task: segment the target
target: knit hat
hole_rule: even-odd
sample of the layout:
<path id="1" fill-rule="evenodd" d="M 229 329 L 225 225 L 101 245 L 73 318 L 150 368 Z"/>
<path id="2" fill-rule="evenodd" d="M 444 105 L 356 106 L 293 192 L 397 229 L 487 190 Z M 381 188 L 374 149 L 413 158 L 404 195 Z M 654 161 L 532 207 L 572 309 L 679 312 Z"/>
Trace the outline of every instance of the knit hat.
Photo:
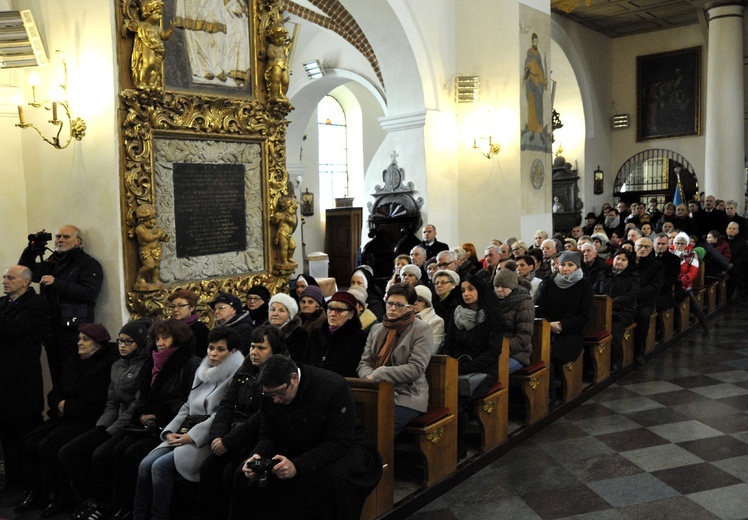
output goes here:
<path id="1" fill-rule="evenodd" d="M 400 271 L 401 275 L 404 273 L 409 273 L 413 274 L 419 281 L 421 278 L 421 269 L 417 266 L 413 264 L 407 264 Z"/>
<path id="2" fill-rule="evenodd" d="M 304 289 L 301 294 L 301 297 L 307 297 L 311 298 L 317 302 L 320 306 L 320 307 L 324 306 L 325 301 L 324 296 L 321 289 L 317 286 L 311 286 L 311 285 Z"/>
<path id="3" fill-rule="evenodd" d="M 493 283 L 494 287 L 503 287 L 514 291 L 518 286 L 518 276 L 516 270 L 516 263 L 512 260 L 508 260 L 501 269 L 499 269 L 494 277 Z"/>
<path id="4" fill-rule="evenodd" d="M 573 238 L 567 238 L 564 240 L 564 244 L 571 244 L 576 250 L 577 246 L 577 241 Z"/>
<path id="5" fill-rule="evenodd" d="M 333 302 L 340 302 L 348 305 L 351 309 L 355 310 L 357 301 L 355 296 L 349 292 L 343 291 L 338 291 L 331 297 L 328 303 Z"/>
<path id="6" fill-rule="evenodd" d="M 428 304 L 428 308 L 432 306 L 432 295 L 431 290 L 427 287 L 423 285 L 418 285 L 414 288 L 417 294 L 417 297 L 422 299 Z"/>
<path id="7" fill-rule="evenodd" d="M 78 327 L 78 331 L 84 334 L 93 340 L 97 344 L 101 345 L 110 341 L 111 337 L 104 325 L 100 323 L 86 323 L 88 324 L 83 324 Z"/>
<path id="8" fill-rule="evenodd" d="M 565 262 L 570 261 L 580 268 L 581 262 L 581 258 L 578 252 L 572 251 L 564 251 L 559 258 L 559 266 Z"/>
<path id="9" fill-rule="evenodd" d="M 594 233 L 591 237 L 592 240 L 598 239 L 601 243 L 602 245 L 606 245 L 609 241 L 609 240 L 606 234 L 602 233 Z"/>
<path id="10" fill-rule="evenodd" d="M 216 304 L 221 303 L 225 303 L 232 307 L 237 313 L 242 313 L 242 306 L 241 302 L 239 298 L 231 294 L 227 293 L 221 293 L 209 304 L 211 309 L 215 310 Z"/>
<path id="11" fill-rule="evenodd" d="M 298 306 L 296 302 L 293 298 L 288 295 L 284 293 L 278 293 L 272 297 L 269 302 L 269 307 L 271 307 L 273 303 L 278 303 L 284 306 L 287 310 L 289 314 L 289 319 L 293 320 L 298 312 Z"/>
<path id="12" fill-rule="evenodd" d="M 586 215 L 585 219 L 589 219 L 591 218 L 597 220 L 597 216 L 594 212 L 590 212 Z"/>
<path id="13" fill-rule="evenodd" d="M 137 344 L 139 348 L 144 348 L 146 344 L 148 335 L 148 329 L 151 323 L 149 319 L 141 319 L 139 320 L 134 320 L 127 323 L 121 328 L 119 334 L 124 334 L 131 337 Z"/>
<path id="14" fill-rule="evenodd" d="M 261 297 L 265 303 L 270 299 L 270 295 L 269 291 L 265 286 L 261 285 L 256 285 L 252 287 L 247 291 L 247 296 L 251 295 L 255 295 Z"/>
<path id="15" fill-rule="evenodd" d="M 433 279 L 436 280 L 440 276 L 446 276 L 450 278 L 452 282 L 456 285 L 460 285 L 460 276 L 454 271 L 445 269 L 443 270 L 439 270 L 434 274 Z"/>
<path id="16" fill-rule="evenodd" d="M 359 286 L 352 286 L 346 291 L 353 295 L 360 305 L 361 304 L 365 308 L 367 307 L 368 293 L 365 289 Z"/>
<path id="17" fill-rule="evenodd" d="M 690 244 L 690 238 L 688 234 L 684 232 L 679 232 L 675 237 L 673 241 L 674 244 L 680 240 L 685 240 L 687 246 L 688 245 Z"/>

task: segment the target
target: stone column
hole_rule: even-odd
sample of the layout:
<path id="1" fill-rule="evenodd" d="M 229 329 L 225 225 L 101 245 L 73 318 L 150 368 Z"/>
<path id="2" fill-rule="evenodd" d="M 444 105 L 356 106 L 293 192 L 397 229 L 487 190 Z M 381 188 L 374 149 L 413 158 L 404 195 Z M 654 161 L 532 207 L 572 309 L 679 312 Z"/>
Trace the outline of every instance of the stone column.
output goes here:
<path id="1" fill-rule="evenodd" d="M 735 0 L 726 2 L 714 2 L 703 6 L 708 24 L 708 45 L 706 75 L 705 136 L 705 178 L 701 190 L 720 198 L 741 200 L 745 189 L 744 158 L 745 152 L 744 137 L 743 6 L 744 2 Z"/>

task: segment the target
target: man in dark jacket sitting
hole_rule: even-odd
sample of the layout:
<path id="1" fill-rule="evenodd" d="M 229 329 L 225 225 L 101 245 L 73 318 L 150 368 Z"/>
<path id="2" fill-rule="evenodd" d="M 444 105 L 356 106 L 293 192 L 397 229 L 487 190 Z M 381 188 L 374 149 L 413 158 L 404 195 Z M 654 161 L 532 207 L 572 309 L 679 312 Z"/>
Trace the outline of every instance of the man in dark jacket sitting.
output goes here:
<path id="1" fill-rule="evenodd" d="M 287 356 L 272 356 L 262 367 L 258 381 L 263 390 L 260 435 L 253 454 L 242 467 L 243 475 L 238 475 L 234 485 L 230 518 L 241 519 L 250 515 L 254 518 L 296 519 L 313 516 L 317 518 L 359 518 L 366 498 L 381 478 L 381 459 L 366 447 L 362 429 L 357 418 L 351 390 L 343 377 L 328 371 L 306 365 L 297 365 Z M 252 463 L 270 460 L 266 471 L 256 468 Z M 247 487 L 244 475 L 254 484 Z"/>

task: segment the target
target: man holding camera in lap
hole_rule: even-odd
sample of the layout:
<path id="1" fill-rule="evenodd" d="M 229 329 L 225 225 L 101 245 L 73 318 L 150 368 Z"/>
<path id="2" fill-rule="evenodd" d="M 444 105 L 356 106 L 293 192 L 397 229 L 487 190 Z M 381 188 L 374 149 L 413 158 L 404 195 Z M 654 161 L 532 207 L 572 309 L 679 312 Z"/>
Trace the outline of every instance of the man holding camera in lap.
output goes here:
<path id="1" fill-rule="evenodd" d="M 257 379 L 263 391 L 259 440 L 251 457 L 243 464 L 235 478 L 230 517 L 235 519 L 256 518 L 292 519 L 305 518 L 346 519 L 359 518 L 365 499 L 381 478 L 381 459 L 373 448 L 367 447 L 349 386 L 342 377 L 329 371 L 306 365 L 298 365 L 287 356 L 276 355 L 265 361 Z"/>
<path id="2" fill-rule="evenodd" d="M 82 250 L 83 238 L 80 229 L 74 226 L 67 225 L 60 228 L 54 236 L 55 249 L 47 259 L 43 261 L 43 256 L 47 248 L 47 242 L 54 238 L 43 230 L 33 235 L 29 235 L 29 244 L 20 257 L 19 264 L 28 267 L 33 272 L 33 281 L 40 284 L 42 296 L 49 302 L 51 313 L 51 336 L 44 341 L 52 380 L 57 381 L 62 369 L 63 360 L 68 356 L 77 355 L 78 326 L 85 323 L 93 323 L 95 303 L 103 282 L 103 272 L 100 263 Z"/>

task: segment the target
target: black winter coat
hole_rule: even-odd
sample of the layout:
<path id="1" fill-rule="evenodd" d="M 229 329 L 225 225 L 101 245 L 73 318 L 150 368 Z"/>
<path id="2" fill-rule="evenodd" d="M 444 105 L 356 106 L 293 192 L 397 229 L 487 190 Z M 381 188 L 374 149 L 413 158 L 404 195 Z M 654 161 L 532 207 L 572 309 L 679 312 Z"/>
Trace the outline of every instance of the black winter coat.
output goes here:
<path id="1" fill-rule="evenodd" d="M 233 329 L 238 335 L 240 339 L 240 344 L 239 349 L 245 357 L 248 355 L 253 333 L 252 319 L 247 310 L 223 325 Z M 198 357 L 203 357 L 207 354 L 203 352 L 204 353 Z"/>
<path id="2" fill-rule="evenodd" d="M 655 309 L 663 283 L 663 277 L 664 271 L 661 263 L 654 257 L 654 253 L 650 251 L 650 254 L 637 263 L 632 265 L 639 279 L 640 286 L 640 290 L 637 301 L 637 307 L 642 308 Z"/>
<path id="3" fill-rule="evenodd" d="M 432 305 L 437 315 L 443 319 L 446 326 L 452 318 L 455 309 L 462 304 L 462 299 L 459 285 L 451 291 L 444 300 L 441 300 L 439 296 L 434 295 L 432 301 Z"/>
<path id="4" fill-rule="evenodd" d="M 487 373 L 491 382 L 496 382 L 498 375 L 498 359 L 501 354 L 502 348 L 504 323 L 501 316 L 488 317 L 469 330 L 458 327 L 455 323 L 453 316 L 446 328 L 446 332 L 443 345 L 443 352 L 459 360 L 458 373 L 465 374 L 479 372 Z"/>
<path id="5" fill-rule="evenodd" d="M 636 314 L 636 303 L 640 288 L 640 284 L 638 276 L 631 267 L 628 267 L 619 274 L 615 275 L 611 266 L 599 277 L 594 289 L 595 294 L 611 296 L 613 306 L 613 320 L 621 323 L 626 326 L 630 325 L 634 321 Z"/>
<path id="6" fill-rule="evenodd" d="M 52 315 L 52 326 L 54 330 L 62 327 L 77 327 L 78 324 L 94 322 L 94 312 L 95 302 L 103 283 L 103 271 L 99 262 L 79 248 L 75 248 L 63 255 L 54 254 L 42 262 L 35 262 L 35 253 L 26 248 L 22 254 L 18 263 L 31 269 L 33 273 L 33 281 L 37 282 L 45 275 L 51 275 L 55 277 L 54 285 L 44 287 L 43 294 L 50 304 Z"/>
<path id="7" fill-rule="evenodd" d="M 663 277 L 663 281 L 657 301 L 657 309 L 660 310 L 672 309 L 674 306 L 674 295 L 675 289 L 681 285 L 679 278 L 680 270 L 680 261 L 675 255 L 667 251 L 659 257 L 654 257 L 663 267 L 662 273 Z"/>
<path id="8" fill-rule="evenodd" d="M 309 343 L 310 364 L 336 373 L 344 377 L 358 377 L 357 368 L 362 356 L 368 335 L 368 332 L 361 330 L 361 324 L 358 316 L 354 316 L 333 333 L 330 332 L 328 322 L 314 333 Z"/>
<path id="9" fill-rule="evenodd" d="M 40 416 L 44 408 L 43 383 L 40 359 L 42 339 L 49 333 L 49 306 L 46 300 L 34 292 L 33 287 L 29 289 L 12 303 L 7 296 L 0 298 L 0 421 L 9 421 L 22 416 Z"/>
<path id="10" fill-rule="evenodd" d="M 216 438 L 221 438 L 226 449 L 235 454 L 245 448 L 251 449 L 253 446 L 247 446 L 248 441 L 253 435 L 249 418 L 259 410 L 261 399 L 262 389 L 256 382 L 256 378 L 259 371 L 251 362 L 247 357 L 245 362 L 234 375 L 219 406 L 210 429 L 209 438 L 211 442 Z"/>
<path id="11" fill-rule="evenodd" d="M 153 385 L 151 385 L 151 375 L 153 367 L 153 360 L 152 356 L 143 366 L 139 401 L 133 414 L 133 422 L 139 426 L 139 416 L 146 414 L 155 414 L 158 425 L 163 428 L 176 416 L 191 391 L 195 373 L 201 361 L 198 357 L 193 355 L 191 346 L 181 347 L 166 360 Z"/>
<path id="12" fill-rule="evenodd" d="M 584 335 L 584 328 L 593 316 L 594 306 L 592 287 L 588 279 L 583 278 L 570 287 L 563 289 L 557 286 L 553 277 L 549 277 L 541 285 L 536 302 L 538 306 L 536 316 L 544 318 L 549 322 L 560 321 L 563 329 L 561 333 L 552 335 L 551 354 L 553 361 L 557 363 L 567 363 L 576 360 L 583 349 Z"/>
<path id="13" fill-rule="evenodd" d="M 49 393 L 47 399 L 49 408 L 48 414 L 51 419 L 56 418 L 63 422 L 77 421 L 81 423 L 90 423 L 92 428 L 105 408 L 112 364 L 118 359 L 118 352 L 112 343 L 103 345 L 87 359 L 82 359 L 78 356 L 72 356 L 65 360 L 60 378 Z M 63 415 L 58 414 L 58 403 L 65 401 Z"/>

